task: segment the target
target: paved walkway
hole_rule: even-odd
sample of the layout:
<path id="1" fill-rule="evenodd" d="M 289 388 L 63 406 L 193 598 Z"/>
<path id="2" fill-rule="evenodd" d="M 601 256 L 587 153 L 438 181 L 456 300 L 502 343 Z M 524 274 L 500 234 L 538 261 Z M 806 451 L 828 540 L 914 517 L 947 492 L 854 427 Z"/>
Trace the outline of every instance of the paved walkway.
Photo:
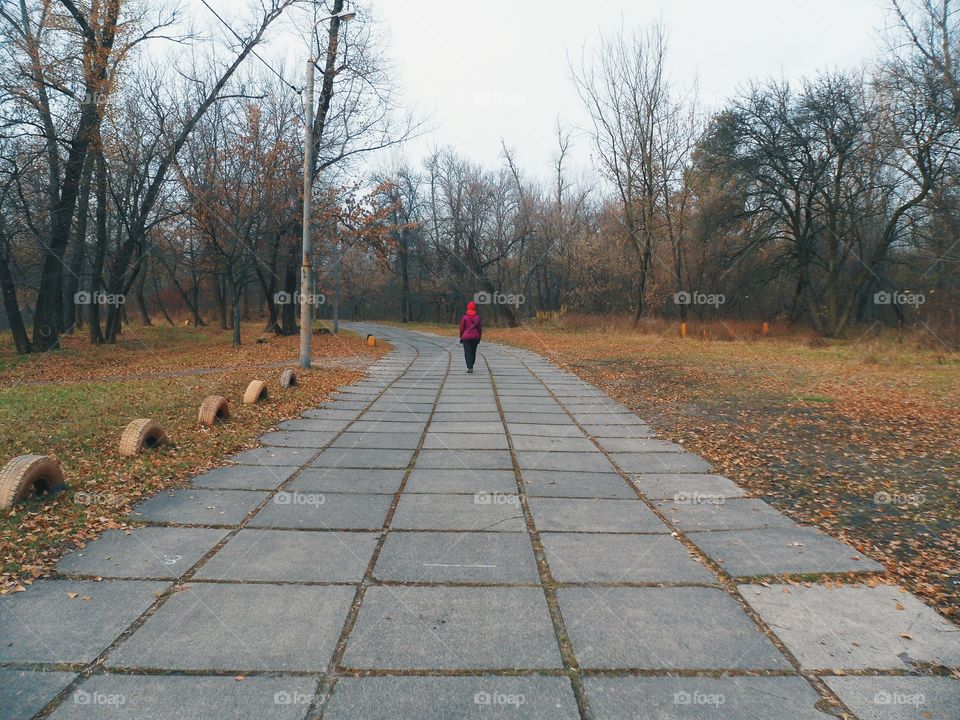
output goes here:
<path id="1" fill-rule="evenodd" d="M 232 457 L 236 463 L 195 478 L 191 487 L 161 494 L 137 508 L 145 528 L 111 532 L 60 562 L 61 577 L 37 582 L 26 592 L 0 598 L 0 715 L 4 718 L 323 718 L 327 720 L 395 718 L 705 718 L 822 720 L 831 704 L 863 719 L 960 718 L 960 682 L 945 676 L 960 665 L 960 631 L 914 597 L 893 586 L 823 583 L 820 574 L 880 569 L 851 548 L 792 521 L 718 475 L 700 458 L 655 437 L 642 421 L 599 391 L 529 352 L 484 344 L 476 374 L 466 375 L 456 341 L 364 324 L 355 329 L 388 337 L 396 347 L 360 384 L 343 388 L 333 401 L 263 436 L 263 447 Z M 813 575 L 814 582 L 787 585 L 782 576 Z"/>

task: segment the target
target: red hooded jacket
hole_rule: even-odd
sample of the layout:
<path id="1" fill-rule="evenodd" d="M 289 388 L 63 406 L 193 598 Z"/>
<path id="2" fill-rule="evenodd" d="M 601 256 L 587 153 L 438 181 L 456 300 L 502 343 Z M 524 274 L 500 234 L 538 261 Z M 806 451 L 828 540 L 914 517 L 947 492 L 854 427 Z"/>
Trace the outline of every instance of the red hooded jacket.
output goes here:
<path id="1" fill-rule="evenodd" d="M 482 322 L 479 315 L 474 312 L 474 314 L 464 314 L 461 319 L 459 333 L 460 337 L 460 341 L 469 340 L 480 340 L 482 335 Z"/>

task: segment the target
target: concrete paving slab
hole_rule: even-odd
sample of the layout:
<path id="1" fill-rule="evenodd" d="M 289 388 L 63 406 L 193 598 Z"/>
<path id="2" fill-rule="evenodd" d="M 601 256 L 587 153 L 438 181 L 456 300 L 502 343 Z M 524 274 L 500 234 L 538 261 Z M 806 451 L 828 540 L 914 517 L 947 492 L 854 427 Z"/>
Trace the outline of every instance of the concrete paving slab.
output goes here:
<path id="1" fill-rule="evenodd" d="M 690 453 L 654 452 L 645 452 L 641 453 L 611 453 L 610 457 L 622 470 L 628 473 L 707 473 L 712 472 L 713 468 L 709 463 L 698 456 Z"/>
<path id="2" fill-rule="evenodd" d="M 601 440 L 605 438 L 650 438 L 654 437 L 653 430 L 645 425 L 603 425 L 592 423 L 582 423 L 585 430 L 591 435 Z"/>
<path id="3" fill-rule="evenodd" d="M 249 522 L 248 527 L 303 529 L 378 529 L 382 527 L 393 499 L 393 495 L 350 493 L 307 493 L 287 491 L 279 493 L 258 513 Z"/>
<path id="4" fill-rule="evenodd" d="M 116 668 L 160 668 L 180 670 L 257 671 L 324 671 L 331 658 L 355 591 L 350 586 L 324 586 L 216 584 L 193 583 L 171 596 L 145 624 L 108 656 L 106 666 Z"/>
<path id="5" fill-rule="evenodd" d="M 516 493 L 506 494 L 479 492 L 473 495 L 446 495 L 436 494 L 402 495 L 390 527 L 401 529 L 432 530 L 488 530 L 500 532 L 526 530 L 521 506 Z"/>
<path id="6" fill-rule="evenodd" d="M 501 405 L 505 413 L 519 412 L 524 413 L 553 413 L 566 415 L 566 411 L 561 405 L 554 401 L 543 402 L 526 398 L 518 400 L 511 400 L 501 399 Z"/>
<path id="7" fill-rule="evenodd" d="M 207 525 L 238 525 L 270 494 L 266 492 L 239 490 L 217 490 L 198 488 L 180 488 L 161 493 L 138 505 L 129 513 L 132 519 L 163 523 Z"/>
<path id="8" fill-rule="evenodd" d="M 532 423 L 524 423 L 512 422 L 508 420 L 507 426 L 511 435 L 515 440 L 522 436 L 529 436 L 541 438 L 549 437 L 576 438 L 582 438 L 586 437 L 582 430 L 573 424 L 566 424 L 548 425 Z"/>
<path id="9" fill-rule="evenodd" d="M 601 452 L 576 452 L 570 453 L 517 451 L 516 455 L 519 466 L 523 471 L 530 470 L 548 470 L 586 472 L 611 472 L 615 469 Z"/>
<path id="10" fill-rule="evenodd" d="M 393 468 L 406 468 L 413 454 L 412 450 L 393 449 L 387 450 L 356 448 L 329 448 L 310 464 L 314 467 Z"/>
<path id="11" fill-rule="evenodd" d="M 506 436 L 503 432 L 496 434 L 473 434 L 465 435 L 445 433 L 428 432 L 425 438 L 423 447 L 427 450 L 437 449 L 458 450 L 468 449 L 495 450 L 507 451 L 509 447 Z"/>
<path id="12" fill-rule="evenodd" d="M 513 470 L 435 469 L 423 469 L 415 467 L 408 479 L 404 492 L 415 493 L 473 494 L 479 492 L 510 494 L 517 494 L 516 476 Z"/>
<path id="13" fill-rule="evenodd" d="M 419 453 L 416 463 L 416 468 L 427 469 L 431 468 L 440 469 L 513 469 L 513 463 L 509 452 L 502 450 L 473 450 L 469 449 L 459 450 L 424 449 Z"/>
<path id="14" fill-rule="evenodd" d="M 335 398 L 319 404 L 319 408 L 345 409 L 352 410 L 361 410 L 365 408 L 368 403 L 361 400 L 347 400 Z"/>
<path id="15" fill-rule="evenodd" d="M 76 677 L 73 673 L 52 671 L 0 669 L 0 716 L 11 719 L 30 718 L 38 712 Z"/>
<path id="16" fill-rule="evenodd" d="M 429 433 L 470 433 L 495 434 L 503 432 L 503 425 L 498 416 L 496 420 L 489 420 L 451 421 L 436 419 L 430 424 Z"/>
<path id="17" fill-rule="evenodd" d="M 355 626 L 347 642 L 343 665 L 352 668 L 413 669 L 483 669 L 560 668 L 562 663 L 543 591 L 538 588 L 468 587 L 371 587 L 367 591 Z"/>
<path id="18" fill-rule="evenodd" d="M 210 470 L 193 478 L 191 482 L 194 486 L 211 489 L 255 490 L 274 490 L 291 476 L 299 468 L 292 466 L 271 466 L 267 467 L 246 465 L 229 465 Z"/>
<path id="19" fill-rule="evenodd" d="M 684 453 L 682 446 L 669 441 L 653 438 L 605 438 L 600 441 L 606 451 L 612 453 Z"/>
<path id="20" fill-rule="evenodd" d="M 514 448 L 519 451 L 556 452 L 560 453 L 575 452 L 597 452 L 597 448 L 591 440 L 583 436 L 581 431 L 577 430 L 569 436 L 551 437 L 544 437 L 529 435 L 518 435 L 512 439 Z"/>
<path id="21" fill-rule="evenodd" d="M 446 403 L 442 402 L 437 405 L 437 411 L 446 413 L 479 412 L 489 413 L 498 412 L 497 404 L 492 400 L 484 401 L 479 399 L 474 402 L 464 402 Z"/>
<path id="22" fill-rule="evenodd" d="M 89 580 L 47 579 L 34 582 L 26 592 L 8 594 L 0 598 L 0 662 L 15 663 L 90 663 L 105 649 L 169 587 L 169 582 L 151 581 L 107 580 L 100 582 Z"/>
<path id="23" fill-rule="evenodd" d="M 672 499 L 680 502 L 687 501 L 694 503 L 700 503 L 745 496 L 745 490 L 723 476 L 711 474 L 679 474 L 636 474 L 632 476 L 634 484 L 650 499 Z"/>
<path id="24" fill-rule="evenodd" d="M 342 430 L 351 423 L 347 420 L 321 420 L 305 418 L 283 421 L 277 425 L 278 430 L 283 431 L 329 432 L 338 432 Z"/>
<path id="25" fill-rule="evenodd" d="M 364 426 L 375 424 L 382 426 L 388 430 L 396 427 L 403 432 L 402 425 L 415 426 L 423 426 L 431 417 L 431 412 L 411 412 L 400 409 L 395 409 L 390 411 L 371 411 L 366 413 L 350 427 L 350 431 L 364 432 L 369 430 Z M 381 427 L 375 427 L 374 431 L 378 431 Z"/>
<path id="26" fill-rule="evenodd" d="M 690 555 L 686 548 L 676 539 L 667 535 L 632 535 L 565 533 L 542 533 L 541 537 L 551 574 L 559 583 L 704 583 L 708 584 L 716 582 L 716 576 Z"/>
<path id="27" fill-rule="evenodd" d="M 862 720 L 951 720 L 960 714 L 960 679 L 944 677 L 913 677 L 909 676 L 871 677 L 823 677 L 826 683 L 851 710 Z"/>
<path id="28" fill-rule="evenodd" d="M 732 576 L 739 577 L 772 575 L 861 572 L 883 572 L 883 566 L 858 552 L 854 548 L 827 535 L 812 527 L 795 527 L 755 529 L 729 532 L 692 532 L 687 537 Z"/>
<path id="29" fill-rule="evenodd" d="M 788 661 L 762 633 L 732 597 L 719 589 L 696 587 L 664 587 L 660 588 L 560 588 L 558 592 L 560 607 L 580 665 L 585 668 L 676 669 L 696 670 L 719 669 L 791 669 Z"/>
<path id="30" fill-rule="evenodd" d="M 364 415 L 362 419 L 357 421 L 350 425 L 349 432 L 375 433 L 402 433 L 409 432 L 412 427 L 420 429 L 424 426 L 426 421 L 417 420 L 415 425 L 410 421 L 398 421 L 374 419 L 369 415 Z M 382 416 L 388 417 L 389 413 Z"/>
<path id="31" fill-rule="evenodd" d="M 221 529 L 159 527 L 144 527 L 128 530 L 107 530 L 97 539 L 63 557 L 56 568 L 62 574 L 109 578 L 176 578 L 183 574 L 225 537 L 228 531 Z"/>
<path id="32" fill-rule="evenodd" d="M 356 419 L 360 413 L 359 410 L 342 408 L 339 404 L 332 408 L 322 408 L 304 411 L 302 414 L 303 418 L 322 420 L 344 420 L 348 421 Z"/>
<path id="33" fill-rule="evenodd" d="M 576 421 L 582 425 L 616 426 L 620 427 L 625 426 L 638 426 L 645 427 L 648 425 L 644 421 L 635 415 L 615 412 L 601 412 L 595 411 L 589 412 L 575 411 L 571 411 Z"/>
<path id="34" fill-rule="evenodd" d="M 418 428 L 409 427 L 405 429 L 420 431 L 399 433 L 395 432 L 386 433 L 376 432 L 345 432 L 332 444 L 332 448 L 398 449 L 413 450 L 419 445 L 423 427 Z"/>
<path id="35" fill-rule="evenodd" d="M 260 439 L 262 444 L 266 446 L 301 448 L 311 448 L 317 450 L 324 447 L 334 439 L 337 433 L 330 431 L 321 432 L 293 430 L 285 430 L 263 434 Z"/>
<path id="36" fill-rule="evenodd" d="M 538 413 L 514 411 L 504 411 L 505 420 L 510 424 L 560 425 L 561 426 L 567 426 L 574 424 L 566 413 Z"/>
<path id="37" fill-rule="evenodd" d="M 678 501 L 660 501 L 656 503 L 670 521 L 683 531 L 710 530 L 741 530 L 771 527 L 790 528 L 799 527 L 795 522 L 762 500 L 751 498 L 720 499 L 709 496 L 692 496 Z"/>
<path id="38" fill-rule="evenodd" d="M 194 577 L 200 579 L 243 581 L 355 582 L 361 581 L 380 536 L 374 533 L 323 531 L 300 531 L 261 529 L 242 529 L 217 553 L 207 561 Z"/>
<path id="39" fill-rule="evenodd" d="M 268 446 L 256 448 L 230 456 L 228 460 L 237 463 L 259 466 L 271 466 L 275 465 L 288 466 L 303 466 L 312 456 L 316 454 L 317 450 L 312 448 L 289 448 Z"/>
<path id="40" fill-rule="evenodd" d="M 615 473 L 571 472 L 544 470 L 524 470 L 522 476 L 526 493 L 532 497 L 564 497 L 637 499 L 636 493 L 621 476 Z"/>
<path id="41" fill-rule="evenodd" d="M 307 467 L 285 489 L 291 492 L 296 491 L 310 493 L 333 493 L 338 492 L 361 493 L 395 494 L 399 488 L 406 471 L 402 469 L 336 468 L 321 468 Z"/>
<path id="42" fill-rule="evenodd" d="M 491 676 L 453 677 L 415 677 L 387 677 L 343 678 L 338 683 L 324 713 L 325 720 L 344 720 L 360 718 L 367 720 L 396 720 L 400 718 L 416 718 L 420 720 L 448 720 L 454 718 L 486 718 L 497 720 L 522 717 L 528 720 L 578 720 L 580 716 L 568 679 L 555 677 L 513 677 Z"/>
<path id="43" fill-rule="evenodd" d="M 433 407 L 433 403 L 416 403 L 404 401 L 392 400 L 379 400 L 370 405 L 370 410 L 376 413 L 381 412 L 389 413 L 395 411 L 402 411 L 416 413 L 428 413 L 432 411 Z"/>
<path id="44" fill-rule="evenodd" d="M 447 412 L 441 411 L 433 414 L 433 423 L 462 422 L 467 423 L 472 426 L 475 423 L 480 422 L 495 423 L 502 428 L 499 412 L 495 411 L 479 412 L 474 411 L 470 412 Z"/>
<path id="45" fill-rule="evenodd" d="M 403 532 L 388 534 L 373 574 L 378 579 L 411 582 L 460 582 L 483 583 L 539 583 L 539 577 L 530 539 L 525 533 L 483 532 L 458 533 L 450 532 Z"/>
<path id="46" fill-rule="evenodd" d="M 796 677 L 589 677 L 584 681 L 594 720 L 620 720 L 628 717 L 634 720 L 708 720 L 714 718 L 728 718 L 739 720 L 822 720 L 829 717 L 816 708 L 821 699 L 806 680 Z"/>
<path id="47" fill-rule="evenodd" d="M 601 532 L 634 533 L 666 533 L 671 532 L 644 503 L 639 500 L 582 499 L 530 497 L 528 502 L 537 528 L 542 531 Z"/>
<path id="48" fill-rule="evenodd" d="M 885 669 L 912 670 L 918 662 L 960 667 L 960 629 L 943 618 L 911 594 L 893 585 L 828 587 L 819 585 L 801 586 L 771 584 L 768 588 L 759 584 L 738 586 L 744 598 L 772 628 L 805 669 Z"/>
<path id="49" fill-rule="evenodd" d="M 211 718 L 229 718 L 233 720 L 303 720 L 315 691 L 316 683 L 313 678 L 292 676 L 246 677 L 240 682 L 232 677 L 203 676 L 99 674 L 86 679 L 57 710 L 51 717 L 60 720 L 196 720 Z"/>

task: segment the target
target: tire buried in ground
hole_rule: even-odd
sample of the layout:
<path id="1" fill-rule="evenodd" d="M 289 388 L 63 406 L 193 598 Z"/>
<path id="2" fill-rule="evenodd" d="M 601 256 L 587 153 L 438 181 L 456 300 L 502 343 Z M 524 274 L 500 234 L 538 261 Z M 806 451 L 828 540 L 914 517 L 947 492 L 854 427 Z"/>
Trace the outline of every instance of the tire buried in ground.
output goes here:
<path id="1" fill-rule="evenodd" d="M 244 404 L 255 404 L 268 397 L 268 392 L 266 383 L 260 380 L 252 380 L 248 386 L 244 394 L 243 400 Z"/>
<path id="2" fill-rule="evenodd" d="M 229 405 L 227 399 L 221 396 L 207 396 L 200 405 L 198 416 L 198 421 L 203 425 L 212 426 L 219 421 L 225 421 L 230 418 Z"/>
<path id="3" fill-rule="evenodd" d="M 166 442 L 168 437 L 159 422 L 145 418 L 135 420 L 128 424 L 121 437 L 119 448 L 120 454 L 126 457 L 131 457 L 135 456 L 145 449 L 152 449 Z"/>
<path id="4" fill-rule="evenodd" d="M 298 379 L 296 373 L 293 369 L 285 369 L 281 375 L 280 380 L 280 386 L 283 388 L 289 388 L 298 385 Z"/>
<path id="5" fill-rule="evenodd" d="M 60 463 L 52 457 L 39 455 L 23 455 L 14 458 L 0 470 L 0 509 L 6 509 L 21 501 L 28 499 L 33 496 L 47 495 L 52 497 L 66 488 Z"/>

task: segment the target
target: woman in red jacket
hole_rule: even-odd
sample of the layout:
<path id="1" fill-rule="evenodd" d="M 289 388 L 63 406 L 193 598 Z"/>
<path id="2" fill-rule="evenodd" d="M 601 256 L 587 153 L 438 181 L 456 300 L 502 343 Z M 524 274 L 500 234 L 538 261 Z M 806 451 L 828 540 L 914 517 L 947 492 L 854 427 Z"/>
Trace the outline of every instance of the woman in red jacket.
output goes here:
<path id="1" fill-rule="evenodd" d="M 476 358 L 477 347 L 481 339 L 482 333 L 482 324 L 481 319 L 477 312 L 475 302 L 469 301 L 466 312 L 461 318 L 459 336 L 464 350 L 467 373 L 472 373 Z"/>

